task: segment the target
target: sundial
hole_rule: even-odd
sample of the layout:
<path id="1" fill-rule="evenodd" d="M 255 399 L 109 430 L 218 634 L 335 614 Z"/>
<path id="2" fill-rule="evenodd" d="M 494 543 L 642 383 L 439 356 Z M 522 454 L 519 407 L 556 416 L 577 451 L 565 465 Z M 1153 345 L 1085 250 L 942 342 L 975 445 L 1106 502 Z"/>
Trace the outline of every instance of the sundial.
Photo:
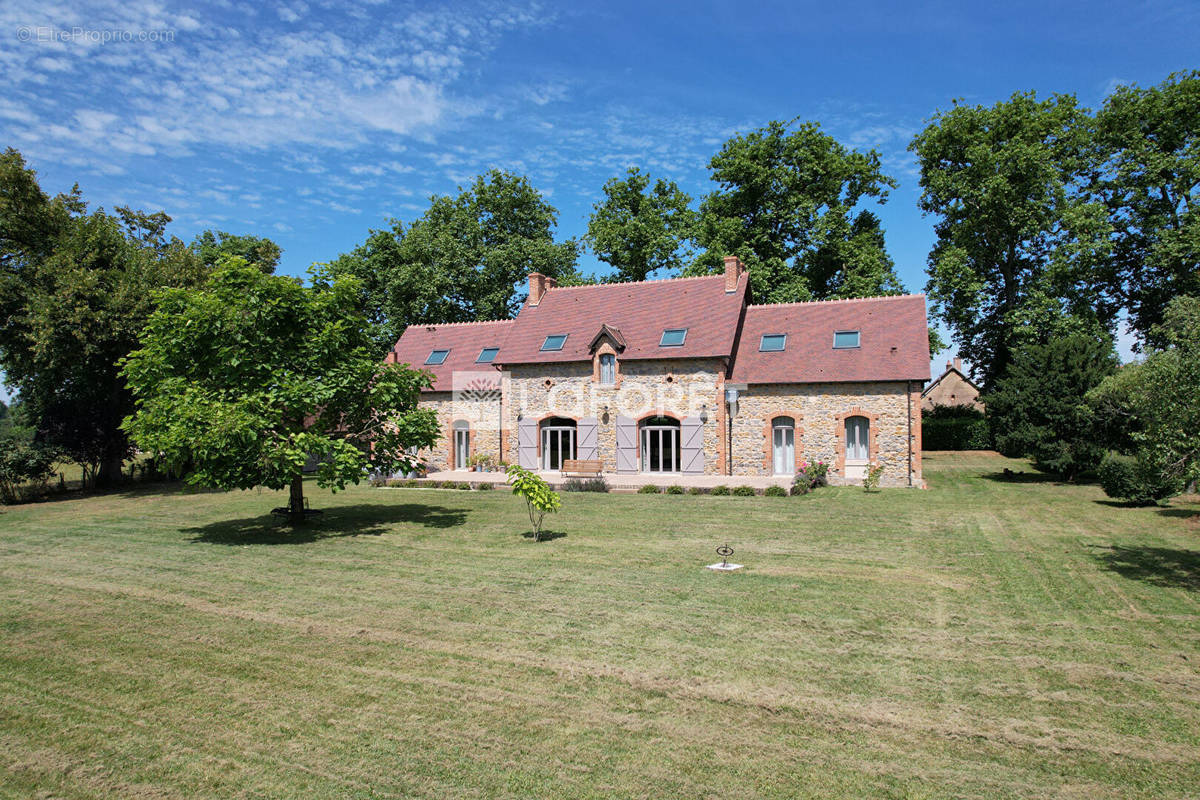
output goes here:
<path id="1" fill-rule="evenodd" d="M 726 572 L 741 569 L 743 565 L 728 562 L 729 557 L 733 555 L 734 551 L 727 543 L 716 548 L 716 553 L 722 558 L 722 562 L 707 565 L 707 569 L 715 571 Z"/>

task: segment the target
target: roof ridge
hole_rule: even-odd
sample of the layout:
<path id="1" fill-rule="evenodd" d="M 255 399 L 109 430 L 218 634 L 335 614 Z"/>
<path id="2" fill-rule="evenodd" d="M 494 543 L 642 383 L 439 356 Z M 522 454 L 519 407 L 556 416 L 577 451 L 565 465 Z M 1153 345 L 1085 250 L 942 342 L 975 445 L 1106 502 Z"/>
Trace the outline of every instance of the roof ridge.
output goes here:
<path id="1" fill-rule="evenodd" d="M 587 284 L 567 286 L 556 286 L 549 288 L 545 292 L 578 289 L 590 289 L 620 286 L 628 286 L 644 284 L 662 284 L 679 281 L 690 281 L 703 279 L 722 278 L 724 273 L 714 273 L 709 275 L 689 276 L 681 276 L 670 278 L 651 279 L 639 281 L 626 281 L 620 282 Z"/>
<path id="2" fill-rule="evenodd" d="M 419 323 L 413 323 L 406 327 L 421 328 L 434 328 L 452 326 L 460 326 L 483 325 L 515 322 L 514 317 L 509 319 L 487 320 L 482 320 L 459 322 Z"/>
<path id="3" fill-rule="evenodd" d="M 823 300 L 801 301 L 782 303 L 747 304 L 747 308 L 765 308 L 842 303 L 852 303 L 868 301 L 893 300 L 927 297 L 924 293 L 911 293 L 913 294 L 885 295 L 856 298 L 842 298 Z"/>

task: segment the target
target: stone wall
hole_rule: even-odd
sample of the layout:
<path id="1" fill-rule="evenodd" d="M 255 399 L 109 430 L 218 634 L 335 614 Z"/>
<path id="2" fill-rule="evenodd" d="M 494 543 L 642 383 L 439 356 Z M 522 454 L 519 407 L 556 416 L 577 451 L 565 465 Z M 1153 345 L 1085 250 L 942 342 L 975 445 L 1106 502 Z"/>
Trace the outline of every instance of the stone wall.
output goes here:
<path id="1" fill-rule="evenodd" d="M 483 401 L 459 400 L 453 402 L 451 392 L 434 392 L 422 394 L 421 405 L 436 410 L 441 433 L 433 449 L 420 451 L 419 455 L 429 472 L 468 467 L 464 465 L 454 464 L 453 429 L 454 421 L 463 420 L 469 423 L 471 454 L 490 453 L 497 461 L 500 457 L 500 438 L 498 432 L 500 413 L 499 403 L 495 400 Z"/>
<path id="2" fill-rule="evenodd" d="M 541 420 L 555 415 L 575 419 L 594 417 L 598 419 L 598 453 L 606 471 L 616 472 L 616 423 L 618 415 L 640 419 L 661 414 L 679 419 L 689 416 L 708 416 L 704 426 L 705 474 L 722 474 L 723 454 L 721 431 L 724 423 L 722 395 L 724 361 L 716 359 L 635 360 L 626 362 L 618 359 L 618 382 L 612 386 L 596 382 L 594 364 L 587 362 L 513 366 L 506 381 L 506 460 L 517 463 L 517 418 L 523 416 Z"/>
<path id="3" fill-rule="evenodd" d="M 908 407 L 912 409 L 913 440 L 911 446 L 914 485 L 922 486 L 920 458 L 920 386 L 903 382 L 754 385 L 740 392 L 738 410 L 733 423 L 733 451 L 734 474 L 767 475 L 772 473 L 771 446 L 771 422 L 777 416 L 788 416 L 795 420 L 795 444 L 796 464 L 821 460 L 829 464 L 831 483 L 846 482 L 844 465 L 845 445 L 844 421 L 848 416 L 861 415 L 870 419 L 870 461 L 884 466 L 881 485 L 906 486 L 910 449 L 908 439 Z"/>

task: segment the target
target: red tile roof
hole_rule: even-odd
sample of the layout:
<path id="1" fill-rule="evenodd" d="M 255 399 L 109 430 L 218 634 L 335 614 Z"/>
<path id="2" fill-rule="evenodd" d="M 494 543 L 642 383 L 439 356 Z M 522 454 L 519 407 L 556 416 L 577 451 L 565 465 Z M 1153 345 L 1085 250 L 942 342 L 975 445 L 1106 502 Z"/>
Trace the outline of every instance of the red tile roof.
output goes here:
<path id="1" fill-rule="evenodd" d="M 432 372 L 435 378 L 433 391 L 452 391 L 451 377 L 454 372 L 467 370 L 494 372 L 492 364 L 475 363 L 482 349 L 488 347 L 501 347 L 507 334 L 515 324 L 515 320 L 431 325 L 412 325 L 407 328 L 393 349 L 396 361 Z M 428 365 L 424 363 L 434 349 L 450 349 L 446 359 L 441 365 Z"/>
<path id="2" fill-rule="evenodd" d="M 735 383 L 792 383 L 909 380 L 928 380 L 930 375 L 927 322 L 924 295 L 901 296 L 803 303 L 748 306 L 730 380 Z M 833 349 L 834 331 L 860 331 L 860 347 L 851 349 Z M 759 352 L 761 335 L 787 333 L 785 350 L 777 352 Z"/>
<path id="3" fill-rule="evenodd" d="M 734 292 L 726 294 L 724 275 L 548 289 L 537 306 L 523 305 L 496 362 L 507 364 L 591 361 L 589 346 L 603 324 L 619 330 L 626 345 L 620 356 L 622 360 L 703 357 L 727 357 L 731 354 L 748 281 L 744 274 Z M 688 328 L 683 346 L 659 347 L 663 329 Z M 541 351 L 547 335 L 568 334 L 562 351 Z"/>

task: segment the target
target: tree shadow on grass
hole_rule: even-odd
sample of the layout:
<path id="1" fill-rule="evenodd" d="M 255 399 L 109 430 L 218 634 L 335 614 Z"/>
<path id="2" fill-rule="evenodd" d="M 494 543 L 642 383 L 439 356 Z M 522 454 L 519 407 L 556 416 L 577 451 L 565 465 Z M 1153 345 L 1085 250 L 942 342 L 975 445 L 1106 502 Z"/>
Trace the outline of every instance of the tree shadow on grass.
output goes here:
<path id="1" fill-rule="evenodd" d="M 465 511 L 435 505 L 417 504 L 387 505 L 362 504 L 329 508 L 300 525 L 293 525 L 269 514 L 256 517 L 221 521 L 182 530 L 191 536 L 190 542 L 230 545 L 296 545 L 334 538 L 381 535 L 397 524 L 416 524 L 431 528 L 446 529 L 464 525 L 467 516 Z"/>
<path id="2" fill-rule="evenodd" d="M 1145 581 L 1154 585 L 1170 588 L 1181 588 L 1192 591 L 1200 591 L 1200 551 L 1181 549 L 1141 546 L 1111 546 L 1100 550 L 1095 556 L 1102 566 L 1129 579 Z"/>
<path id="3" fill-rule="evenodd" d="M 541 532 L 539 542 L 545 542 L 560 538 L 564 538 L 568 535 L 563 531 L 543 530 Z M 522 534 L 523 537 L 530 540 L 534 540 L 535 536 L 531 530 Z"/>
<path id="4" fill-rule="evenodd" d="M 1001 472 L 984 473 L 981 477 L 987 480 L 1005 483 L 1036 483 L 1062 485 L 1067 484 L 1061 477 L 1053 474 L 1034 471 L 1019 471 L 1008 470 Z"/>

